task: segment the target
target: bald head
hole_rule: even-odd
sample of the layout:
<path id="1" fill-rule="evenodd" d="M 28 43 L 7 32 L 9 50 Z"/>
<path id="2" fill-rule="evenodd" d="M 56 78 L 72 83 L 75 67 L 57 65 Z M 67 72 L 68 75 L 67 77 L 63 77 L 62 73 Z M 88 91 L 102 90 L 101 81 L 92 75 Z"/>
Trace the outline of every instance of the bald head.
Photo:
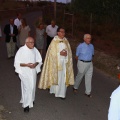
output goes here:
<path id="1" fill-rule="evenodd" d="M 34 41 L 35 40 L 31 37 L 27 37 L 25 41 L 26 42 Z"/>
<path id="2" fill-rule="evenodd" d="M 84 38 L 84 42 L 87 44 L 90 44 L 91 42 L 91 35 L 89 34 L 85 34 L 83 40 Z"/>
<path id="3" fill-rule="evenodd" d="M 28 37 L 25 41 L 26 46 L 30 49 L 33 49 L 34 47 L 34 39 L 32 37 Z"/>

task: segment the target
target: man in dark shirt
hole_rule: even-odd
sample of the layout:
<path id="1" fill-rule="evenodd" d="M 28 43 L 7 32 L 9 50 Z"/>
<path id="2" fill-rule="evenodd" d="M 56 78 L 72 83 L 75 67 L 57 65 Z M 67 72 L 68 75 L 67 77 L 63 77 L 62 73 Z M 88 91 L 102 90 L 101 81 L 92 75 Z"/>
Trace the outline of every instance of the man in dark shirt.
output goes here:
<path id="1" fill-rule="evenodd" d="M 11 18 L 9 21 L 9 24 L 6 25 L 4 29 L 4 33 L 6 36 L 5 40 L 7 48 L 8 58 L 14 57 L 15 53 L 16 41 L 16 37 L 18 33 L 18 30 L 16 25 L 14 25 L 14 19 Z"/>

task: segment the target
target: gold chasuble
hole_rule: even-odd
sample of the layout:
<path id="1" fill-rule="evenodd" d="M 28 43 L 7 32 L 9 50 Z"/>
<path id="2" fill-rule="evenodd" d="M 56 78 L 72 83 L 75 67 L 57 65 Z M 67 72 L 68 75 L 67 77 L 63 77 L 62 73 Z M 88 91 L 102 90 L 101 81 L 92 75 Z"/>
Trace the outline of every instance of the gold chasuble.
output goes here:
<path id="1" fill-rule="evenodd" d="M 39 83 L 38 88 L 42 89 L 46 89 L 51 87 L 53 85 L 58 85 L 58 71 L 62 70 L 62 65 L 60 65 L 58 58 L 59 58 L 58 55 L 60 55 L 59 50 L 59 43 L 61 42 L 65 43 L 66 47 L 67 54 L 68 56 L 68 60 L 66 64 L 66 86 L 73 85 L 74 85 L 74 78 L 73 69 L 72 54 L 70 46 L 68 41 L 65 37 L 62 39 L 61 39 L 57 36 L 55 36 L 50 45 L 49 46 L 49 47 L 46 54 L 45 60 L 44 62 L 42 71 Z"/>

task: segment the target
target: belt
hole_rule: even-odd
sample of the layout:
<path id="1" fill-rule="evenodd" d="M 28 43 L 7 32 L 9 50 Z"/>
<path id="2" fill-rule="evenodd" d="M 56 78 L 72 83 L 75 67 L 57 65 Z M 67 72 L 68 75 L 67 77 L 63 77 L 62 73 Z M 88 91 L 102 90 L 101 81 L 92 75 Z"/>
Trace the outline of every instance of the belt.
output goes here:
<path id="1" fill-rule="evenodd" d="M 88 62 L 92 62 L 90 61 L 79 60 L 86 63 Z"/>

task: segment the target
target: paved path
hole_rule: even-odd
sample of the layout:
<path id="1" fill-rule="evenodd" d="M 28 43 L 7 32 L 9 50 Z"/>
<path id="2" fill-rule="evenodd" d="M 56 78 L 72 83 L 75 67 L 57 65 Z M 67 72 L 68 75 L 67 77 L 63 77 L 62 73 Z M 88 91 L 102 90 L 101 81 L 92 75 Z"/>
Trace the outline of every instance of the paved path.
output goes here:
<path id="1" fill-rule="evenodd" d="M 3 105 L 8 112 L 4 114 L 7 120 L 107 120 L 107 116 L 109 103 L 109 97 L 112 91 L 118 86 L 118 82 L 116 80 L 112 79 L 108 76 L 105 75 L 101 72 L 95 68 L 94 67 L 93 83 L 92 81 L 93 85 L 92 93 L 93 97 L 91 98 L 84 96 L 84 80 L 82 83 L 80 87 L 79 88 L 79 93 L 75 96 L 72 91 L 72 87 L 67 88 L 67 96 L 65 100 L 62 100 L 58 98 L 55 98 L 54 95 L 50 95 L 47 90 L 43 90 L 37 89 L 36 94 L 36 99 L 34 107 L 32 108 L 28 114 L 24 113 L 20 103 L 19 102 L 21 96 L 20 85 L 20 81 L 17 75 L 15 74 L 13 64 L 13 59 L 8 60 L 7 58 L 5 42 L 2 40 L 0 40 L 0 105 Z M 32 12 L 34 13 L 27 14 L 25 17 L 27 18 L 28 24 L 33 24 L 33 21 L 42 13 L 38 12 Z M 75 76 L 76 74 L 76 67 L 75 62 L 74 60 Z M 4 21 L 3 26 L 6 22 L 8 21 Z M 32 30 L 35 27 L 31 26 Z M 39 79 L 39 74 L 38 76 L 38 81 Z"/>

